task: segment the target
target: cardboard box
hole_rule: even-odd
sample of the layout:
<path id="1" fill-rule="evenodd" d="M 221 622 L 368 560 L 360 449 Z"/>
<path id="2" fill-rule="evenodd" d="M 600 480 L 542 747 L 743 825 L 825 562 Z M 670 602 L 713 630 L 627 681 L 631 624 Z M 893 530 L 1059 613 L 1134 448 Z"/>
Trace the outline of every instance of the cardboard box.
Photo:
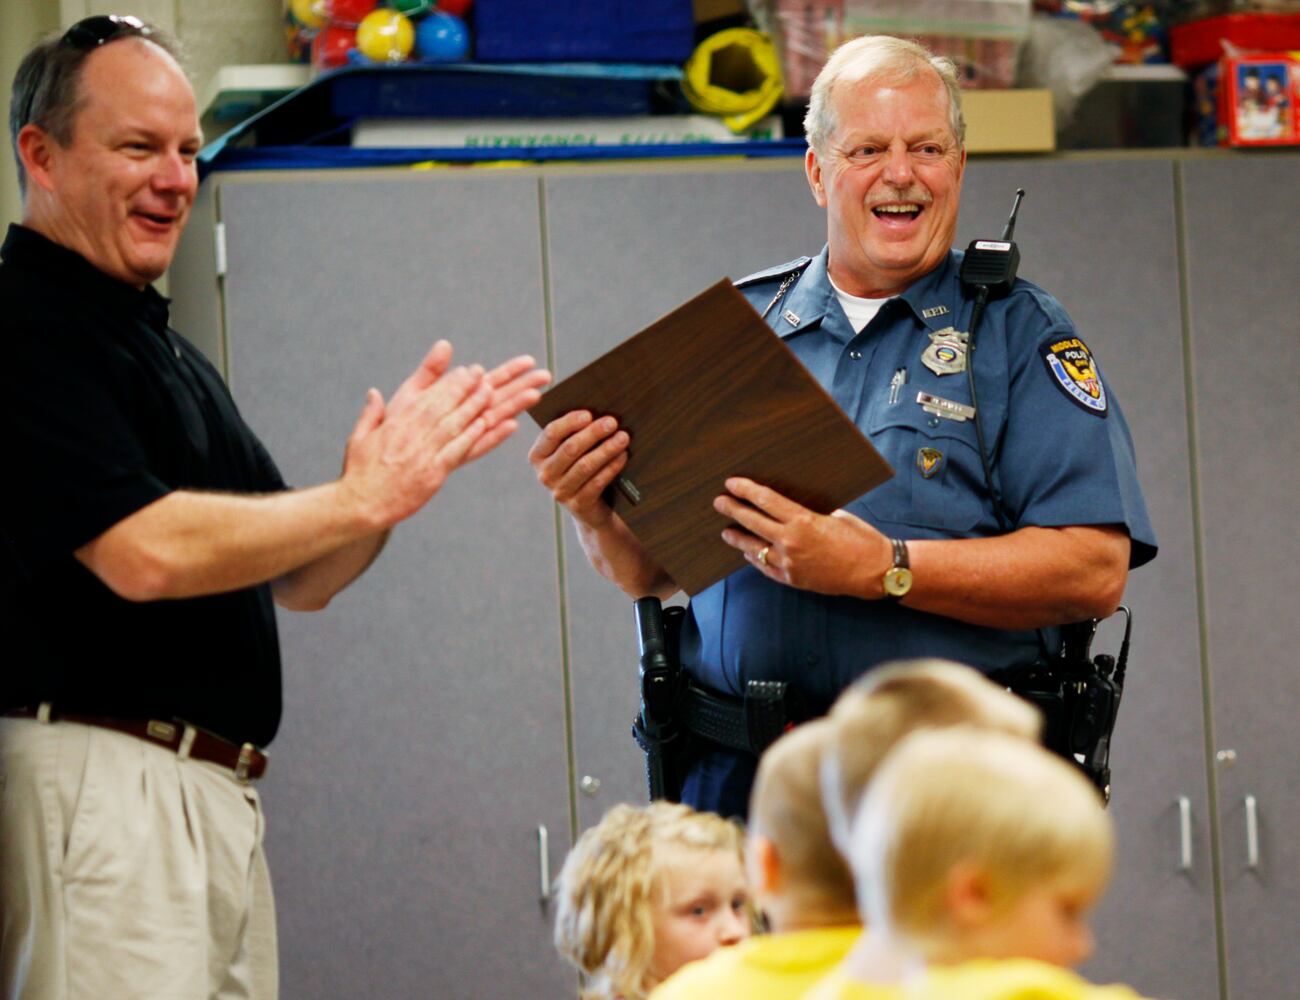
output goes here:
<path id="1" fill-rule="evenodd" d="M 1051 92 L 1045 89 L 1021 89 L 1017 90 L 977 90 L 963 91 L 962 102 L 967 125 L 966 145 L 968 153 L 1020 153 L 1049 152 L 1055 149 L 1056 143 Z"/>

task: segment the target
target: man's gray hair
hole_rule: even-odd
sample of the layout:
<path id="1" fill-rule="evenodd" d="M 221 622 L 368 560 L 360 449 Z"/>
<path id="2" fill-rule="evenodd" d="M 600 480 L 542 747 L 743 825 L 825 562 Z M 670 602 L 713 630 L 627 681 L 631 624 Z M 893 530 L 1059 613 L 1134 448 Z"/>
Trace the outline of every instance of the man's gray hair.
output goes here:
<path id="1" fill-rule="evenodd" d="M 18 150 L 18 134 L 26 124 L 35 124 L 43 129 L 65 148 L 72 143 L 74 120 L 85 99 L 80 92 L 80 82 L 85 61 L 99 46 L 81 47 L 64 43 L 65 34 L 51 34 L 32 48 L 22 60 L 13 81 L 9 111 L 9 130 L 12 150 L 17 164 L 20 192 L 26 193 L 26 174 Z M 147 39 L 180 61 L 181 55 L 178 43 L 168 35 L 149 25 L 139 27 L 125 26 L 104 44 L 111 44 L 121 38 L 138 37 Z"/>
<path id="2" fill-rule="evenodd" d="M 837 128 L 832 97 L 837 84 L 870 79 L 883 79 L 905 83 L 911 82 L 928 67 L 938 74 L 948 93 L 948 108 L 951 131 L 959 146 L 964 146 L 965 126 L 956 66 L 949 58 L 935 55 L 916 42 L 885 35 L 871 35 L 854 39 L 841 45 L 834 51 L 814 82 L 803 126 L 809 143 L 820 155 Z"/>

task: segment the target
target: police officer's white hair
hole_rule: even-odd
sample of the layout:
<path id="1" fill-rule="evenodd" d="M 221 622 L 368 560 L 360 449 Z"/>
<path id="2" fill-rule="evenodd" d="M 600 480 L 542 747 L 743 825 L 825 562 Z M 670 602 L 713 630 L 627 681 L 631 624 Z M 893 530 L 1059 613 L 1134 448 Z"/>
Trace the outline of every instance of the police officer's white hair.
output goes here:
<path id="1" fill-rule="evenodd" d="M 832 98 L 836 85 L 870 79 L 879 79 L 908 83 L 928 68 L 937 73 L 947 92 L 950 127 L 959 147 L 964 147 L 965 125 L 956 66 L 950 59 L 933 54 L 917 43 L 887 35 L 871 35 L 854 39 L 841 45 L 833 52 L 812 86 L 809 108 L 804 119 L 804 128 L 809 143 L 818 154 L 823 153 L 837 126 Z"/>

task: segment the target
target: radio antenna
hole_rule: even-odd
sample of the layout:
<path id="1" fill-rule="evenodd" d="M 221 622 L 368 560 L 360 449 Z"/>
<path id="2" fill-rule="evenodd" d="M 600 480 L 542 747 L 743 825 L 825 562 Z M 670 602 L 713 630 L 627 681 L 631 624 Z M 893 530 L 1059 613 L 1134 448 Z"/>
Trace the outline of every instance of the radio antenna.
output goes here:
<path id="1" fill-rule="evenodd" d="M 1016 196 L 1010 216 L 1001 238 L 1004 242 L 1012 239 L 1016 222 L 1019 207 L 1025 194 L 1025 189 L 1021 188 L 1016 190 Z"/>

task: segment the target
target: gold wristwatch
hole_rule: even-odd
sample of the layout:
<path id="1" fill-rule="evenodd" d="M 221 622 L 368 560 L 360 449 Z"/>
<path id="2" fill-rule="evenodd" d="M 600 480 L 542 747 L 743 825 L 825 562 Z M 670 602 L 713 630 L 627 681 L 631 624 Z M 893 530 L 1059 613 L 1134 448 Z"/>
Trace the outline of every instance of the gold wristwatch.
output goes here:
<path id="1" fill-rule="evenodd" d="M 895 600 L 900 599 L 910 592 L 913 582 L 913 575 L 909 567 L 909 556 L 906 542 L 898 539 L 891 539 L 893 550 L 893 564 L 885 573 L 883 579 L 883 588 L 886 597 Z"/>

